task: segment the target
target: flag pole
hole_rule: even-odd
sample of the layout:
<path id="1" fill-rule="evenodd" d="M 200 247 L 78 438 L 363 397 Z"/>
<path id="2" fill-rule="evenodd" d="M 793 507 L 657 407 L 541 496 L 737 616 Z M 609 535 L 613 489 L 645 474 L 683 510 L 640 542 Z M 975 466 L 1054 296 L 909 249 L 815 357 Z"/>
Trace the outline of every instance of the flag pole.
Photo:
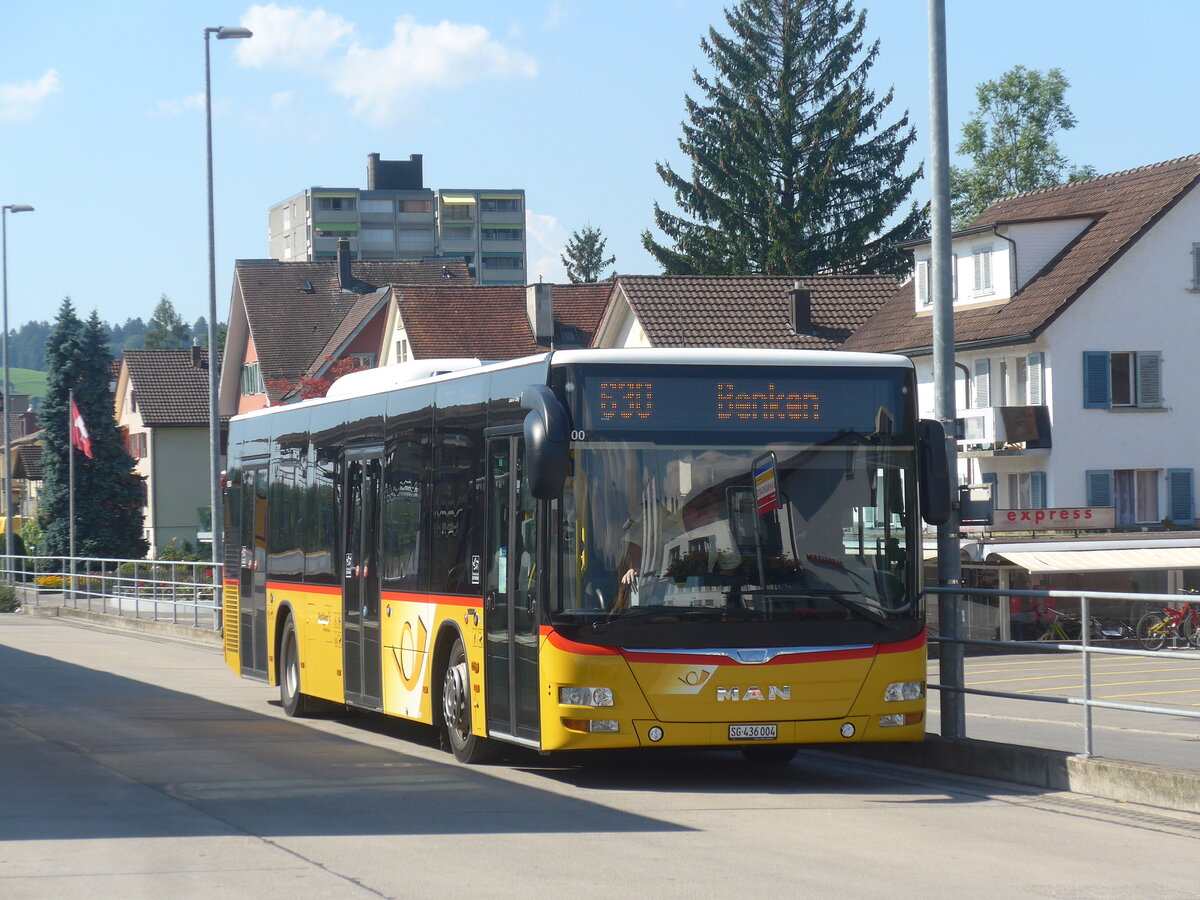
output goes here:
<path id="1" fill-rule="evenodd" d="M 69 492 L 69 548 L 70 570 L 70 594 L 73 606 L 75 597 L 75 509 L 74 446 L 74 424 L 73 420 L 74 398 L 73 389 L 69 389 L 68 420 Z"/>

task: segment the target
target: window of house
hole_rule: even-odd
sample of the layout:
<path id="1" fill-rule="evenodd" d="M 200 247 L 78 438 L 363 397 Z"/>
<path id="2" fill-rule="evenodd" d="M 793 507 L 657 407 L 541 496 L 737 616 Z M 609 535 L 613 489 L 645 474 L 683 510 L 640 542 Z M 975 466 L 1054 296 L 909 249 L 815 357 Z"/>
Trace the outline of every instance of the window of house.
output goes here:
<path id="1" fill-rule="evenodd" d="M 1085 351 L 1083 355 L 1084 375 L 1084 408 L 1161 408 L 1163 404 L 1161 377 L 1162 355 L 1157 351 Z"/>
<path id="2" fill-rule="evenodd" d="M 391 214 L 394 210 L 392 199 L 383 199 L 372 198 L 360 200 L 360 211 L 364 213 L 384 213 Z"/>
<path id="3" fill-rule="evenodd" d="M 992 248 L 981 248 L 973 251 L 974 289 L 976 295 L 993 293 L 992 268 Z"/>
<path id="4" fill-rule="evenodd" d="M 1159 502 L 1159 480 L 1163 470 L 1155 469 L 1138 469 L 1134 470 L 1091 470 L 1086 473 L 1087 505 L 1097 507 L 1111 506 L 1115 508 L 1116 525 L 1128 526 L 1161 522 Z M 1170 470 L 1188 473 L 1186 504 L 1183 495 L 1183 478 L 1176 481 L 1180 487 L 1179 507 L 1182 512 L 1186 506 L 1189 513 L 1191 504 L 1190 487 L 1190 470 Z"/>
<path id="5" fill-rule="evenodd" d="M 442 216 L 444 220 L 461 221 L 469 221 L 473 219 L 473 204 L 469 203 L 457 203 L 453 204 L 446 204 L 443 209 Z"/>
<path id="6" fill-rule="evenodd" d="M 407 362 L 410 357 L 409 345 L 407 339 L 401 338 L 396 343 L 396 358 L 397 362 Z"/>
<path id="7" fill-rule="evenodd" d="M 431 244 L 433 240 L 432 231 L 428 229 L 416 229 L 402 228 L 397 230 L 397 239 L 400 244 Z"/>
<path id="8" fill-rule="evenodd" d="M 521 208 L 521 200 L 518 198 L 483 198 L 480 202 L 481 211 L 519 211 Z"/>
<path id="9" fill-rule="evenodd" d="M 471 240 L 473 236 L 473 228 L 469 225 L 447 225 L 442 229 L 443 240 Z"/>
<path id="10" fill-rule="evenodd" d="M 318 225 L 315 229 L 315 236 L 319 238 L 354 238 L 358 237 L 358 229 L 356 225 L 351 228 L 342 227 L 340 228 L 325 228 Z"/>
<path id="11" fill-rule="evenodd" d="M 509 228 L 483 228 L 481 236 L 483 240 L 495 240 L 508 241 L 521 240 L 523 236 L 521 229 Z"/>
<path id="12" fill-rule="evenodd" d="M 138 407 L 137 404 L 137 397 L 136 392 L 131 390 L 129 393 L 129 408 L 130 412 L 137 412 Z"/>
<path id="13" fill-rule="evenodd" d="M 489 256 L 485 255 L 482 260 L 483 269 L 518 269 L 522 268 L 522 257 L 518 255 L 508 256 Z"/>
<path id="14" fill-rule="evenodd" d="M 244 395 L 253 395 L 265 393 L 265 389 L 258 362 L 243 365 L 241 379 L 241 393 Z"/>
<path id="15" fill-rule="evenodd" d="M 974 360 L 974 372 L 972 406 L 977 409 L 992 407 L 991 377 L 990 379 L 991 361 L 987 358 Z"/>
<path id="16" fill-rule="evenodd" d="M 334 210 L 351 211 L 356 209 L 356 200 L 352 197 L 318 197 L 317 209 L 322 210 Z"/>
<path id="17" fill-rule="evenodd" d="M 1046 507 L 1046 479 L 1045 472 L 1035 471 L 1036 472 L 1011 473 L 1007 476 L 1008 500 L 1008 508 L 1017 509 L 1041 509 Z"/>
<path id="18" fill-rule="evenodd" d="M 402 202 L 402 212 L 407 213 L 430 213 L 432 208 L 430 199 L 404 199 Z"/>
<path id="19" fill-rule="evenodd" d="M 395 234 L 391 228 L 364 228 L 361 233 L 361 237 L 364 242 L 385 243 L 389 244 L 393 243 Z"/>
<path id="20" fill-rule="evenodd" d="M 1192 248 L 1192 267 L 1193 271 L 1192 288 L 1193 291 L 1200 291 L 1200 243 L 1193 243 Z"/>
<path id="21" fill-rule="evenodd" d="M 346 356 L 357 361 L 362 368 L 373 368 L 376 364 L 376 358 L 374 353 L 351 353 Z"/>

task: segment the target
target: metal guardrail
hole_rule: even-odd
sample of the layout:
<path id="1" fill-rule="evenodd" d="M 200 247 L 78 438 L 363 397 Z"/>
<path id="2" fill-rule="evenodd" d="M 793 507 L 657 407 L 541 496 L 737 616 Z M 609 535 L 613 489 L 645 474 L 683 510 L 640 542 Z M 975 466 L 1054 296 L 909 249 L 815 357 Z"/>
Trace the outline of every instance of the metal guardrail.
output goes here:
<path id="1" fill-rule="evenodd" d="M 1167 606 L 1177 608 L 1195 599 L 1186 594 L 1136 594 L 1083 591 L 982 589 L 959 587 L 927 587 L 925 591 L 938 595 L 958 595 L 959 631 L 979 632 L 981 626 L 972 627 L 965 606 L 966 598 L 996 599 L 995 621 L 1001 625 L 997 632 L 1007 637 L 1008 613 L 1007 606 L 1011 598 L 1028 598 L 1033 600 L 1078 603 L 1078 618 L 1081 625 L 1079 639 L 1067 641 L 992 639 L 930 635 L 931 643 L 984 647 L 1006 647 L 1019 650 L 1078 654 L 1081 658 L 1082 680 L 1082 697 L 1035 695 L 966 687 L 963 669 L 942 665 L 940 672 L 941 683 L 928 685 L 930 689 L 1024 701 L 1075 705 L 1083 708 L 1084 756 L 1094 756 L 1092 710 L 1098 708 L 1196 719 L 1200 719 L 1200 710 L 1099 700 L 1093 696 L 1092 658 L 1096 656 L 1123 656 L 1200 661 L 1200 654 L 1180 648 L 1153 650 L 1097 644 L 1092 633 L 1093 604 L 1100 601 L 1122 601 L 1146 612 L 1159 610 Z M 1130 636 L 1127 641 L 1137 641 L 1136 637 Z"/>
<path id="2" fill-rule="evenodd" d="M 53 558 L 0 555 L 0 580 L 15 587 L 22 601 L 37 606 L 57 606 L 127 617 L 220 630 L 222 624 L 221 611 L 220 566 L 215 569 L 211 562 L 200 562 L 83 558 Z"/>

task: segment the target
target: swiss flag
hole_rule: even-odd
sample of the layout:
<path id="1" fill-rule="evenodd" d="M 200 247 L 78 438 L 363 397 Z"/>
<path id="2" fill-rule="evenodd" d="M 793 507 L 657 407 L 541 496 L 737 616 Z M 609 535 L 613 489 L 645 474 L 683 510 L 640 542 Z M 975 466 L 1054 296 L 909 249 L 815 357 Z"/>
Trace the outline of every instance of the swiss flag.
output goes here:
<path id="1" fill-rule="evenodd" d="M 93 456 L 90 438 L 85 422 L 72 397 L 70 406 L 71 416 L 71 441 L 73 445 L 81 450 L 90 460 Z"/>

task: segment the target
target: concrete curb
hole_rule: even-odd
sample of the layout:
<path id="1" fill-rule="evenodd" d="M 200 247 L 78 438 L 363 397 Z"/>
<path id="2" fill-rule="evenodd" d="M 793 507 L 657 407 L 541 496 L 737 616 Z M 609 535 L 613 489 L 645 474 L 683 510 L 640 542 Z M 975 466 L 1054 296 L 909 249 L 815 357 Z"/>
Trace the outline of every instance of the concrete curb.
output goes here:
<path id="1" fill-rule="evenodd" d="M 1067 752 L 969 739 L 946 739 L 931 734 L 923 744 L 860 744 L 839 746 L 838 751 L 851 755 L 906 765 L 1005 781 L 1053 790 L 1074 792 L 1119 801 L 1136 803 L 1184 812 L 1200 813 L 1200 772 L 1109 758 L 1084 757 Z"/>
<path id="2" fill-rule="evenodd" d="M 223 638 L 221 633 L 211 629 L 145 619 L 138 619 L 58 606 L 41 606 L 23 605 L 20 613 L 35 616 L 69 618 L 85 621 L 108 627 L 149 634 L 154 634 L 203 645 L 217 647 L 223 646 Z"/>

